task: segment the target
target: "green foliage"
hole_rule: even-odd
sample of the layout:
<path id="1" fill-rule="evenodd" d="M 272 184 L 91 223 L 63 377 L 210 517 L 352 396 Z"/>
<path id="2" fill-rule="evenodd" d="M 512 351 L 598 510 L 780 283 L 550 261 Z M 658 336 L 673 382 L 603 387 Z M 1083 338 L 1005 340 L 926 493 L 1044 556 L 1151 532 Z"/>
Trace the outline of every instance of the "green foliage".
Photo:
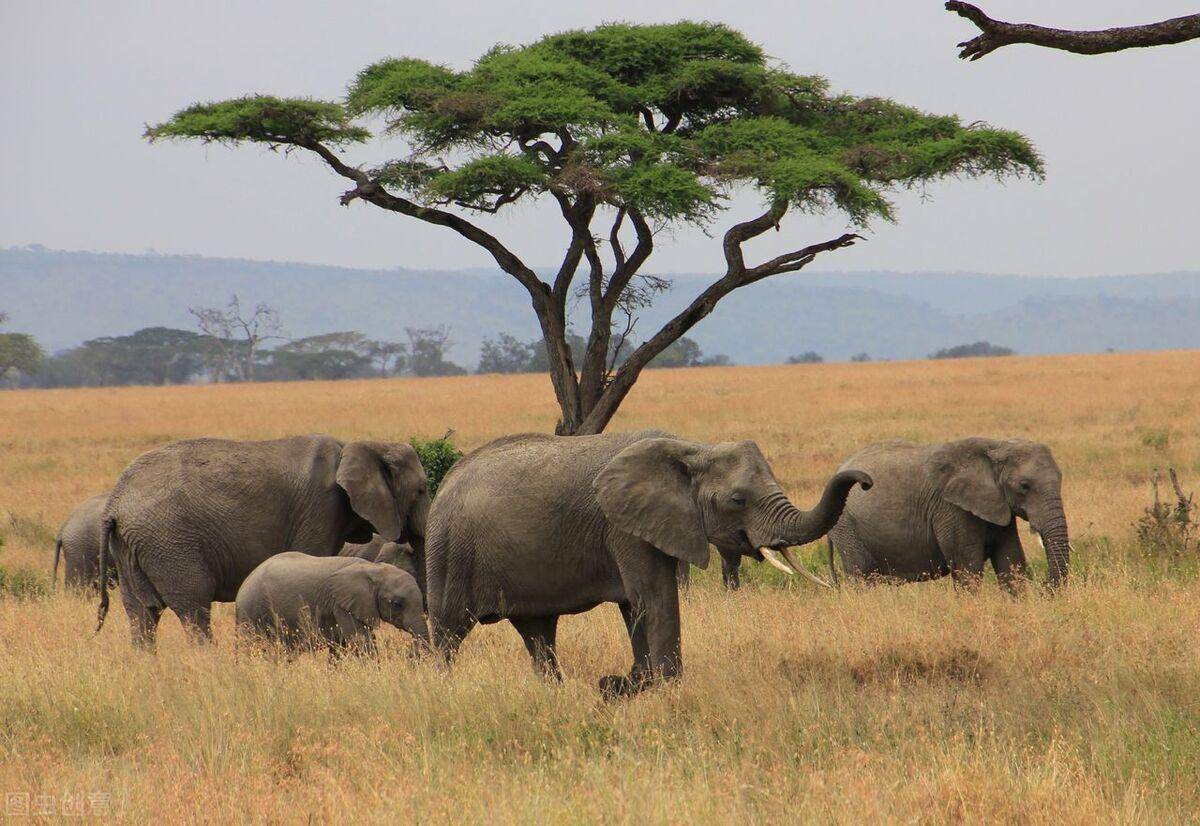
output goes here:
<path id="1" fill-rule="evenodd" d="M 762 49 L 726 25 L 686 22 L 660 25 L 609 24 L 551 35 L 526 46 L 496 46 L 463 72 L 412 58 L 386 59 L 361 70 L 350 86 L 345 104 L 258 96 L 191 107 L 147 131 L 148 138 L 177 137 L 306 145 L 311 140 L 340 143 L 365 140 L 367 132 L 351 123 L 350 117 L 381 116 L 387 132 L 406 138 L 415 153 L 371 171 L 376 180 L 418 201 L 492 212 L 512 202 L 549 191 L 569 195 L 586 194 L 612 207 L 625 207 L 662 222 L 707 223 L 733 189 L 750 186 L 769 204 L 784 202 L 804 212 L 842 211 L 860 226 L 874 218 L 893 219 L 888 192 L 953 175 L 1042 175 L 1042 162 L 1031 145 L 1017 133 L 961 123 L 956 116 L 932 115 L 885 99 L 830 94 L 824 78 L 798 75 L 769 63 Z M 461 159 L 454 167 L 442 162 L 448 155 Z"/>
<path id="2" fill-rule="evenodd" d="M 731 360 L 723 354 L 705 357 L 699 344 L 688 337 L 684 336 L 673 342 L 648 365 L 649 368 L 669 368 L 715 366 L 727 366 L 732 364 Z"/>
<path id="3" fill-rule="evenodd" d="M 995 345 L 985 341 L 978 341 L 971 344 L 963 344 L 937 350 L 929 355 L 929 359 L 950 359 L 976 357 L 1001 357 L 1014 355 L 1015 351 L 1011 348 Z"/>
<path id="4" fill-rule="evenodd" d="M 352 125 L 342 104 L 301 98 L 280 98 L 262 95 L 254 95 L 226 101 L 196 104 L 178 112 L 164 123 L 147 127 L 144 134 L 149 140 L 196 138 L 209 142 L 236 143 L 246 141 L 273 144 L 301 144 L 314 141 L 336 145 L 367 140 L 371 135 L 367 129 Z"/>
<path id="5" fill-rule="evenodd" d="M 1177 475 L 1173 469 L 1169 471 L 1175 495 L 1175 502 L 1161 501 L 1159 493 L 1159 473 L 1156 469 L 1152 480 L 1153 490 L 1153 504 L 1147 507 L 1135 527 L 1139 547 L 1145 555 L 1163 557 L 1192 557 L 1200 548 L 1200 519 L 1193 495 L 1184 493 L 1179 484 Z"/>
<path id="6" fill-rule="evenodd" d="M 44 597 L 48 595 L 50 591 L 49 584 L 44 578 L 25 568 L 18 568 L 11 571 L 0 565 L 0 598 L 9 598 L 26 600 Z"/>
<path id="7" fill-rule="evenodd" d="M 419 456 L 427 476 L 427 484 L 430 497 L 434 497 L 445 475 L 450 469 L 464 455 L 452 443 L 448 437 L 439 439 L 422 440 L 415 437 L 410 439 L 410 443 Z"/>
<path id="8" fill-rule="evenodd" d="M 505 155 L 490 155 L 477 158 L 467 162 L 455 169 L 430 176 L 425 187 L 425 194 L 431 200 L 444 203 L 456 203 L 471 207 L 486 205 L 488 197 L 497 197 L 513 192 L 537 191 L 545 188 L 549 181 L 546 172 L 528 158 Z"/>
<path id="9" fill-rule="evenodd" d="M 0 383 L 13 374 L 28 376 L 37 372 L 45 356 L 41 348 L 30 334 L 19 333 L 0 333 Z"/>
<path id="10" fill-rule="evenodd" d="M 1165 428 L 1159 428 L 1148 427 L 1140 429 L 1140 441 L 1143 446 L 1159 452 L 1165 451 L 1169 445 L 1170 435 L 1169 429 Z"/>

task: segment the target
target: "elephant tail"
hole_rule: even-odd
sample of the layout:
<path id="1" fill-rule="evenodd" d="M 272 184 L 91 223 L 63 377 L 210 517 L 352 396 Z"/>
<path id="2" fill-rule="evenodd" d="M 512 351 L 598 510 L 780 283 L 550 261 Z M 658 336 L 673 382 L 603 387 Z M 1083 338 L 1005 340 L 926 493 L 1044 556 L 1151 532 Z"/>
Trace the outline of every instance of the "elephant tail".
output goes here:
<path id="1" fill-rule="evenodd" d="M 55 545 L 53 555 L 51 575 L 51 591 L 57 590 L 57 573 L 61 554 L 62 544 L 62 539 L 59 535 L 55 541 Z"/>
<path id="2" fill-rule="evenodd" d="M 828 562 L 831 575 L 831 581 L 835 586 L 840 588 L 840 579 L 836 569 L 834 557 L 835 551 L 833 541 L 831 536 L 828 534 L 826 535 L 828 556 Z"/>
<path id="3" fill-rule="evenodd" d="M 108 564 L 111 538 L 116 531 L 115 519 L 109 518 L 104 521 L 102 529 L 102 539 L 99 554 L 99 602 L 95 634 L 99 634 L 104 622 L 109 606 L 108 579 Z"/>

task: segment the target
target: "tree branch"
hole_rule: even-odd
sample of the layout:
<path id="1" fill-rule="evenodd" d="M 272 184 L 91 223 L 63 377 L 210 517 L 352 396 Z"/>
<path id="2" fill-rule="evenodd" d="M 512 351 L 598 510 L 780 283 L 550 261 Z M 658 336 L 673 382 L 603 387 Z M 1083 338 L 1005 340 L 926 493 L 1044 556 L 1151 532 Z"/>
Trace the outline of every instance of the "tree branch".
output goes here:
<path id="1" fill-rule="evenodd" d="M 751 220 L 737 224 L 727 231 L 723 240 L 724 253 L 727 263 L 727 275 L 741 275 L 745 270 L 745 263 L 741 246 L 744 242 L 760 235 L 772 227 L 778 227 L 779 222 L 788 209 L 787 201 L 775 201 L 765 213 Z"/>
<path id="2" fill-rule="evenodd" d="M 853 245 L 858 240 L 865 240 L 861 235 L 848 233 L 829 241 L 808 246 L 799 250 L 781 255 L 744 272 L 741 280 L 745 283 L 752 283 L 763 278 L 782 273 L 797 271 L 805 266 L 821 253 Z"/>
<path id="3" fill-rule="evenodd" d="M 587 415 L 577 432 L 581 435 L 601 433 L 637 380 L 641 372 L 652 360 L 714 310 L 719 301 L 734 290 L 771 275 L 798 270 L 809 263 L 821 253 L 852 245 L 860 236 L 849 234 L 781 256 L 751 270 L 746 270 L 742 264 L 740 243 L 766 231 L 774 222 L 771 218 L 777 210 L 778 204 L 762 216 L 737 225 L 726 233 L 726 250 L 729 257 L 731 238 L 735 240 L 736 256 L 725 276 L 710 285 L 685 308 L 633 352 L 617 372 Z"/>
<path id="4" fill-rule="evenodd" d="M 524 286 L 536 302 L 549 293 L 549 287 L 495 236 L 457 215 L 432 207 L 426 207 L 390 193 L 361 170 L 346 164 L 330 149 L 317 141 L 307 141 L 293 145 L 310 150 L 319 156 L 338 174 L 355 182 L 356 186 L 339 197 L 343 207 L 356 199 L 362 199 L 384 209 L 400 213 L 433 224 L 449 228 L 488 251 L 500 267 Z"/>
<path id="5" fill-rule="evenodd" d="M 647 221 L 637 210 L 626 210 L 637 235 L 638 241 L 630 256 L 616 268 L 603 297 L 603 302 L 610 315 L 619 302 L 622 293 L 653 251 L 653 233 Z"/>
<path id="6" fill-rule="evenodd" d="M 1200 37 L 1200 14 L 1189 15 L 1149 24 L 1092 31 L 1078 31 L 1050 28 L 1028 23 L 1011 23 L 992 19 L 979 8 L 969 3 L 952 0 L 945 3 L 945 8 L 973 22 L 982 32 L 978 37 L 957 44 L 961 49 L 958 57 L 974 61 L 1005 45 L 1023 43 L 1088 55 L 1112 52 L 1128 49 L 1179 43 Z"/>

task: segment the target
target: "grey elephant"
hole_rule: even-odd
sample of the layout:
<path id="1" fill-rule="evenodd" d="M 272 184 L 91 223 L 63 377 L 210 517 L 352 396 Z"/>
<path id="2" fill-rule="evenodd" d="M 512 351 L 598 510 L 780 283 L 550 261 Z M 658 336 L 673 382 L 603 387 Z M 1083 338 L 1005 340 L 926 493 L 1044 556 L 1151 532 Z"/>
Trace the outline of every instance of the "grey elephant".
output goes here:
<path id="1" fill-rule="evenodd" d="M 103 539 L 103 520 L 102 515 L 109 493 L 105 492 L 91 497 L 79 504 L 62 524 L 56 536 L 52 562 L 51 583 L 56 584 L 60 557 L 64 563 L 64 585 L 70 588 L 97 588 L 99 581 L 99 560 L 101 544 Z M 110 560 L 108 564 L 108 578 L 116 581 L 116 567 Z"/>
<path id="2" fill-rule="evenodd" d="M 416 577 L 417 573 L 415 561 L 415 551 L 411 544 L 389 541 L 376 533 L 368 543 L 345 543 L 337 555 L 344 557 L 352 557 L 392 565 Z"/>
<path id="3" fill-rule="evenodd" d="M 849 578 L 914 581 L 951 575 L 956 584 L 975 588 L 989 561 L 1001 583 L 1011 591 L 1029 574 L 1014 517 L 1025 518 L 1047 551 L 1049 585 L 1059 585 L 1067 579 L 1070 550 L 1067 521 L 1062 500 L 1062 474 L 1046 444 L 1016 439 L 1002 440 L 976 437 L 931 444 L 892 441 L 869 446 L 847 459 L 841 470 L 863 470 L 876 481 L 871 490 L 851 493 L 840 519 L 828 535 L 831 569 L 835 549 Z"/>
<path id="4" fill-rule="evenodd" d="M 856 469 L 838 473 L 828 483 L 817 507 L 805 513 L 791 505 L 755 443 L 698 444 L 652 430 L 627 434 L 563 437 L 533 434 L 506 437 L 483 446 L 458 462 L 447 474 L 430 511 L 427 544 L 427 600 L 433 644 L 449 659 L 473 625 L 508 620 L 519 632 L 536 668 L 559 677 L 555 647 L 558 616 L 583 612 L 607 601 L 619 605 L 631 642 L 634 661 L 629 675 L 603 677 L 600 689 L 607 695 L 633 693 L 657 679 L 677 676 L 682 669 L 676 564 L 681 560 L 705 567 L 711 543 L 723 551 L 797 567 L 787 549 L 819 538 L 836 522 L 847 494 L 856 483 L 870 485 L 869 475 Z"/>
<path id="5" fill-rule="evenodd" d="M 248 576 L 236 594 L 236 620 L 240 632 L 277 641 L 292 650 L 306 649 L 320 641 L 336 652 L 347 650 L 369 653 L 375 652 L 374 629 L 383 621 L 411 634 L 421 645 L 429 641 L 423 610 L 423 598 L 414 576 L 393 566 L 353 557 L 319 557 L 297 552 L 286 552 L 267 559 Z"/>
<path id="6" fill-rule="evenodd" d="M 246 576 L 267 558 L 290 549 L 318 556 L 335 556 L 345 542 L 366 542 L 374 532 L 395 540 L 411 541 L 416 551 L 419 572 L 423 570 L 424 534 L 429 502 L 425 474 L 416 452 L 408 444 L 360 441 L 344 443 L 322 434 L 263 441 L 200 439 L 178 441 L 143 454 L 122 473 L 105 508 L 105 537 L 100 556 L 111 553 L 118 567 L 121 593 L 135 643 L 152 646 L 161 610 L 171 608 L 198 641 L 210 638 L 210 613 L 212 601 L 232 601 Z M 102 588 L 97 630 L 103 622 L 108 605 L 107 592 Z"/>

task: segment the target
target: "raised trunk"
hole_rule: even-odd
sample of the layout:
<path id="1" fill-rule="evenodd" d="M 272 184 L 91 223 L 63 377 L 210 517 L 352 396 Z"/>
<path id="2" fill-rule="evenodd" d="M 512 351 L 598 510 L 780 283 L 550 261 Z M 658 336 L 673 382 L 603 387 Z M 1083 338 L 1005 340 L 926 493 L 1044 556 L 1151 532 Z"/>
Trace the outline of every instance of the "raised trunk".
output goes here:
<path id="1" fill-rule="evenodd" d="M 856 470 L 845 470 L 837 473 L 828 481 L 820 500 L 812 510 L 805 512 L 794 508 L 784 516 L 783 539 L 790 545 L 801 545 L 814 541 L 827 533 L 836 523 L 840 517 L 847 497 L 855 484 L 860 484 L 864 489 L 868 489 L 872 483 L 871 477 L 865 472 Z"/>

